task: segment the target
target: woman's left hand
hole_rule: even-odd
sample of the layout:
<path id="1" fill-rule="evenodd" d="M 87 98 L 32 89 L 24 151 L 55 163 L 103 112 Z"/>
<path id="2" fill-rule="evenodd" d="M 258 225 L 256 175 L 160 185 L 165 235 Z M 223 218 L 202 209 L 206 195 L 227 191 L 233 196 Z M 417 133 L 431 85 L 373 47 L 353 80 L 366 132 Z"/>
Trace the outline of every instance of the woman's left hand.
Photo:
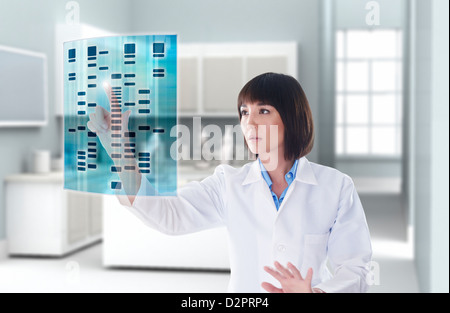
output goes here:
<path id="1" fill-rule="evenodd" d="M 267 272 L 280 282 L 282 288 L 278 288 L 271 284 L 267 282 L 262 282 L 262 287 L 267 291 L 271 293 L 312 293 L 311 283 L 313 272 L 312 268 L 309 269 L 305 278 L 303 278 L 298 269 L 290 262 L 287 264 L 287 268 L 283 266 L 277 261 L 274 263 L 276 270 L 265 265 L 264 270 Z"/>

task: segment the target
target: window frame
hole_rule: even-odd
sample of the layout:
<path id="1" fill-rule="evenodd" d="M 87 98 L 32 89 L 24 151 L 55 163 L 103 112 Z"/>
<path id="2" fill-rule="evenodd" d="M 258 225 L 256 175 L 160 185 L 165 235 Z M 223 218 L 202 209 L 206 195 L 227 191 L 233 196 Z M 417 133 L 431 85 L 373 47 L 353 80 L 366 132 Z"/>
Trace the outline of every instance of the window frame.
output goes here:
<path id="1" fill-rule="evenodd" d="M 401 160 L 403 152 L 403 140 L 402 136 L 403 130 L 403 118 L 404 82 L 403 71 L 405 59 L 403 54 L 404 44 L 403 36 L 404 32 L 401 28 L 395 27 L 390 28 L 376 29 L 343 28 L 335 29 L 334 33 L 336 44 L 334 56 L 335 60 L 336 81 L 335 84 L 335 96 L 336 115 L 334 120 L 335 126 L 335 158 L 338 160 L 351 160 L 355 159 L 374 160 Z M 349 31 L 363 31 L 367 32 L 386 31 L 395 31 L 396 35 L 396 57 L 349 57 L 347 40 Z M 375 62 L 394 62 L 396 67 L 396 86 L 393 90 L 385 91 L 378 91 L 373 89 L 373 70 Z M 395 118 L 394 123 L 386 123 L 380 124 L 374 123 L 373 116 L 373 106 L 374 96 L 385 95 L 393 96 L 395 100 Z M 367 73 L 368 86 L 366 91 L 349 91 L 346 87 L 348 66 L 349 62 L 365 62 L 368 68 Z M 368 123 L 355 124 L 347 122 L 347 103 L 346 98 L 350 95 L 356 95 L 367 96 L 368 101 L 367 114 Z M 378 153 L 373 151 L 373 130 L 379 127 L 395 127 L 395 150 L 394 154 Z M 347 132 L 349 127 L 364 127 L 367 131 L 367 145 L 368 143 L 367 153 L 349 153 L 347 144 L 348 138 Z M 342 89 L 339 88 L 339 68 L 342 64 Z M 343 107 L 340 113 L 338 106 L 339 96 L 342 96 Z M 342 132 L 341 147 L 337 146 L 340 141 L 338 137 L 340 129 Z M 342 121 L 339 122 L 338 115 L 342 113 Z M 340 34 L 343 38 L 340 46 L 339 38 Z M 342 56 L 338 55 L 340 47 L 342 50 Z"/>

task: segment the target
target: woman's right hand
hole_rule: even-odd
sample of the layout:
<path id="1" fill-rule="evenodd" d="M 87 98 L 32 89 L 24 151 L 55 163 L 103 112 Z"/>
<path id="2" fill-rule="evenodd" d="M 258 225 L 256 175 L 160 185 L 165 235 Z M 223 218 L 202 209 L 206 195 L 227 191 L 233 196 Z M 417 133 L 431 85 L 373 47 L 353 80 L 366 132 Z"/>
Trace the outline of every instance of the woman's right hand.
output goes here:
<path id="1" fill-rule="evenodd" d="M 129 141 L 125 134 L 128 130 L 128 124 L 131 111 L 122 112 L 116 109 L 119 112 L 109 111 L 100 106 L 96 106 L 95 113 L 90 114 L 87 125 L 90 130 L 95 133 L 108 154 L 112 159 L 116 167 L 121 169 L 118 174 L 122 183 L 122 188 L 128 197 L 131 204 L 133 203 L 140 186 L 141 175 L 136 162 L 135 158 L 125 158 L 124 152 L 126 145 Z M 105 83 L 104 88 L 109 100 L 109 106 L 110 110 L 121 107 L 120 102 L 109 84 Z M 135 170 L 125 170 L 128 166 Z M 112 158 L 112 154 L 119 155 Z M 112 143 L 116 144 L 113 148 Z"/>
<path id="2" fill-rule="evenodd" d="M 128 131 L 128 124 L 131 111 L 112 113 L 100 106 L 95 107 L 95 113 L 91 113 L 89 116 L 89 120 L 87 126 L 92 132 L 96 133 L 98 138 L 110 157 L 114 151 L 113 147 L 111 145 L 112 141 L 124 143 L 124 133 Z M 104 83 L 104 88 L 109 100 L 109 109 L 113 108 L 118 104 L 118 100 L 111 87 L 108 83 Z M 112 137 L 112 134 L 120 134 L 121 136 L 117 139 Z M 112 130 L 114 125 L 116 129 Z M 113 159 L 114 162 L 118 161 Z M 111 123 L 113 119 L 114 123 Z"/>
<path id="3" fill-rule="evenodd" d="M 293 264 L 289 262 L 286 268 L 277 261 L 274 264 L 276 269 L 266 266 L 263 269 L 281 283 L 281 288 L 276 287 L 270 283 L 266 282 L 262 282 L 262 287 L 267 291 L 271 293 L 312 293 L 314 292 L 311 286 L 313 272 L 312 268 L 309 268 L 305 278 L 303 278 L 300 272 Z"/>

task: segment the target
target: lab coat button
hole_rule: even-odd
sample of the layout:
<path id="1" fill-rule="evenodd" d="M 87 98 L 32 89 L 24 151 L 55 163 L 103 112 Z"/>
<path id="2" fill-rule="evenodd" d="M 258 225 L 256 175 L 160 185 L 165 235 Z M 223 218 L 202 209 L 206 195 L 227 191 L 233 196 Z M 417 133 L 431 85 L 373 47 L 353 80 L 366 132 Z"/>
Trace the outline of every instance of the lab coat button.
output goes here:
<path id="1" fill-rule="evenodd" d="M 279 252 L 280 251 L 281 252 L 285 252 L 286 250 L 286 249 L 285 245 L 279 244 L 277 248 Z"/>

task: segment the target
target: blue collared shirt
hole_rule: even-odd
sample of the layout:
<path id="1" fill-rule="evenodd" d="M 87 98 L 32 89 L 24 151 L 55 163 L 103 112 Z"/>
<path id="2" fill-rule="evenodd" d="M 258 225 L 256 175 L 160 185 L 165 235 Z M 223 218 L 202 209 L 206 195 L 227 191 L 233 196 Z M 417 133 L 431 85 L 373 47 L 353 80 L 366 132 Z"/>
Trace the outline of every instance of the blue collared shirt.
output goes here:
<path id="1" fill-rule="evenodd" d="M 261 159 L 258 159 L 260 164 L 261 172 L 264 179 L 268 185 L 270 190 L 271 190 L 272 195 L 277 211 L 281 205 L 282 201 L 283 201 L 287 191 L 293 180 L 295 179 L 298 165 L 298 160 L 295 161 L 292 167 L 289 172 L 285 175 L 285 179 L 288 184 L 288 185 L 278 199 L 277 195 L 272 191 L 272 181 L 268 173 L 260 160 Z"/>

